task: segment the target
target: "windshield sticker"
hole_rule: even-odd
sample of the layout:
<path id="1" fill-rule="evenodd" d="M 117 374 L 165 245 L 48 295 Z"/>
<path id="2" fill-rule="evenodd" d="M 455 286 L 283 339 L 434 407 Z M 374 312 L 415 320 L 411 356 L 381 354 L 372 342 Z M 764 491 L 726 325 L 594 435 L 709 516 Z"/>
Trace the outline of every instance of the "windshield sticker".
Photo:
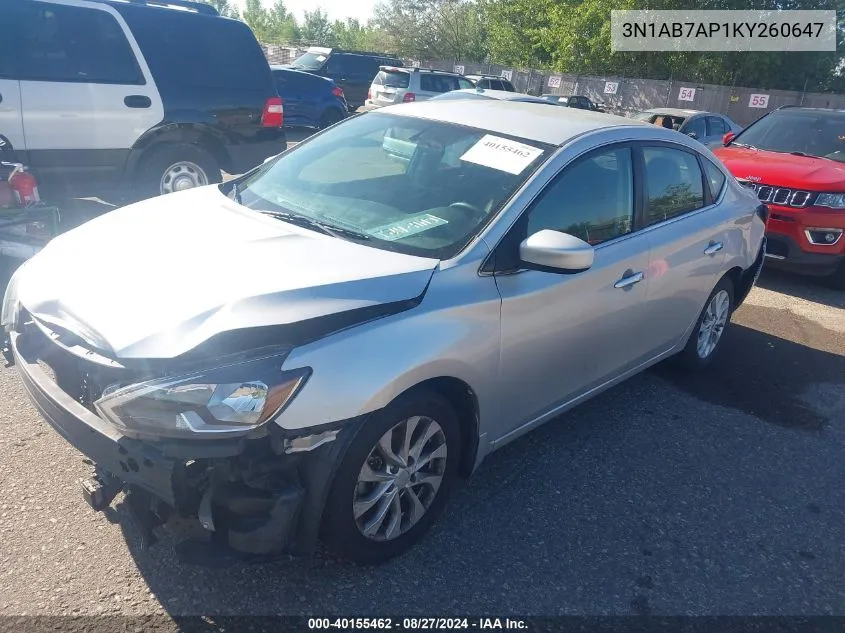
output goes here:
<path id="1" fill-rule="evenodd" d="M 447 221 L 439 217 L 427 213 L 418 215 L 382 226 L 370 231 L 370 235 L 377 239 L 388 241 L 395 241 L 448 223 Z"/>
<path id="2" fill-rule="evenodd" d="M 517 175 L 526 169 L 536 158 L 542 154 L 543 150 L 521 143 L 491 135 L 486 135 L 461 156 L 461 160 L 473 163 Z"/>

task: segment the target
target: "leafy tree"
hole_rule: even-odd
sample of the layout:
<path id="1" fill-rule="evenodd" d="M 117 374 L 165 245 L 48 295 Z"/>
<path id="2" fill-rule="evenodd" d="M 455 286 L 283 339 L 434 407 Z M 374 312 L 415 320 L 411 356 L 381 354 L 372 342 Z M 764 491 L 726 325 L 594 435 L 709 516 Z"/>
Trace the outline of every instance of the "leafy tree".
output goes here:
<path id="1" fill-rule="evenodd" d="M 243 21 L 252 29 L 256 37 L 260 41 L 267 41 L 270 22 L 270 14 L 263 6 L 260 0 L 246 0 L 243 11 L 242 16 Z"/>
<path id="2" fill-rule="evenodd" d="M 301 36 L 305 42 L 316 45 L 331 46 L 335 46 L 335 37 L 332 28 L 332 24 L 329 20 L 328 15 L 322 8 L 318 7 L 313 11 L 305 11 L 303 23 L 300 30 Z"/>
<path id="3" fill-rule="evenodd" d="M 215 7 L 221 16 L 238 19 L 240 18 L 238 9 L 227 0 L 202 0 L 202 1 Z"/>
<path id="4" fill-rule="evenodd" d="M 291 43 L 298 41 L 301 37 L 299 26 L 293 14 L 287 10 L 284 0 L 277 0 L 268 12 L 267 29 L 266 34 L 270 41 L 278 42 Z"/>

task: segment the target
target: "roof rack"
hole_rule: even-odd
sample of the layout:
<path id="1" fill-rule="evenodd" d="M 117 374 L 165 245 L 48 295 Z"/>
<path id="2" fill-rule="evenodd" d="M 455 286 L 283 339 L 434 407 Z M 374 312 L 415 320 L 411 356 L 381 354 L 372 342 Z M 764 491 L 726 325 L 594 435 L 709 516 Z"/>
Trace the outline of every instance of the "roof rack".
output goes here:
<path id="1" fill-rule="evenodd" d="M 381 65 L 379 70 L 404 70 L 414 72 L 423 72 L 436 73 L 459 76 L 459 74 L 451 71 L 429 68 L 422 68 L 414 66 L 386 65 Z"/>
<path id="2" fill-rule="evenodd" d="M 192 10 L 200 14 L 216 16 L 220 15 L 217 9 L 212 5 L 197 1 L 189 0 L 92 0 L 96 2 L 102 2 L 108 4 L 125 4 L 164 8 L 171 8 L 175 7 Z"/>
<path id="3" fill-rule="evenodd" d="M 331 49 L 333 53 L 338 53 L 356 55 L 364 55 L 387 58 L 392 59 L 400 59 L 395 55 L 387 53 L 383 53 L 368 51 L 348 50 L 339 48 L 325 47 Z"/>

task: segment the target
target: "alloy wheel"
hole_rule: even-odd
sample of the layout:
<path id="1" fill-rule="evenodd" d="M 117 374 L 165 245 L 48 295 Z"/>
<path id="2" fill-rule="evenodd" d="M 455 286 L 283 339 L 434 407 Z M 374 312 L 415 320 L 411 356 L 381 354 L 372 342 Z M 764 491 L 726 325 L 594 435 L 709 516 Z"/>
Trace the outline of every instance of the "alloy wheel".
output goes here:
<path id="1" fill-rule="evenodd" d="M 700 358 L 704 359 L 709 357 L 716 348 L 723 333 L 729 317 L 730 301 L 730 295 L 726 290 L 722 289 L 713 296 L 707 307 L 698 332 L 697 343 L 697 352 Z"/>
<path id="2" fill-rule="evenodd" d="M 397 424 L 385 433 L 371 450 L 360 471 L 353 496 L 353 514 L 357 527 L 364 537 L 377 541 L 392 540 L 405 533 L 420 521 L 434 501 L 446 471 L 447 449 L 446 437 L 440 425 L 434 420 L 425 416 L 413 416 Z"/>

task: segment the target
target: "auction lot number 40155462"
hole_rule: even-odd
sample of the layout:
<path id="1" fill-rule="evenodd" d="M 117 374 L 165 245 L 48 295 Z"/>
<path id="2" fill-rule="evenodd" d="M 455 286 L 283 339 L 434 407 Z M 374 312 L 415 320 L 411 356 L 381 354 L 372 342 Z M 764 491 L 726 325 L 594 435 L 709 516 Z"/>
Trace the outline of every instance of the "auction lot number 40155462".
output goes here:
<path id="1" fill-rule="evenodd" d="M 527 628 L 527 624 L 524 620 L 507 618 L 440 618 L 413 617 L 396 620 L 392 618 L 308 618 L 308 630 L 326 630 L 335 629 L 348 630 L 352 629 L 409 630 L 468 630 L 472 629 L 485 630 L 522 630 Z"/>

